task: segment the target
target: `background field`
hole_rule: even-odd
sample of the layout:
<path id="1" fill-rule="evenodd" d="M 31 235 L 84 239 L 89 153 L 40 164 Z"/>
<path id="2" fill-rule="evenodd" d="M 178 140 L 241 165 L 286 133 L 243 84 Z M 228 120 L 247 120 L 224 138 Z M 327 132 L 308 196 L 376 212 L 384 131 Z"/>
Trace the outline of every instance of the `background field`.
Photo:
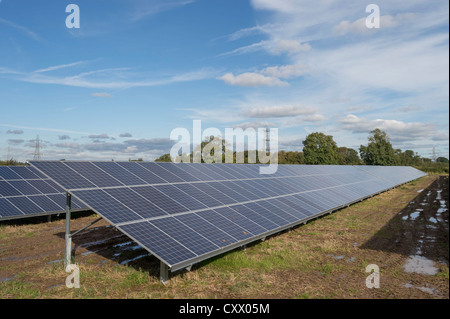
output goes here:
<path id="1" fill-rule="evenodd" d="M 46 218 L 0 223 L 0 298 L 232 298 L 438 298 L 449 298 L 448 257 L 448 176 L 431 175 L 407 184 L 275 236 L 195 265 L 192 270 L 173 273 L 167 286 L 159 283 L 159 261 L 103 220 L 73 238 L 75 261 L 80 267 L 80 289 L 68 289 L 65 285 L 66 275 L 63 266 L 65 220 L 63 216 L 46 223 Z M 380 289 L 369 289 L 365 287 L 366 267 L 369 263 L 378 265 L 381 273 Z M 99 217 L 93 214 L 73 216 L 72 231 L 79 229 Z"/>

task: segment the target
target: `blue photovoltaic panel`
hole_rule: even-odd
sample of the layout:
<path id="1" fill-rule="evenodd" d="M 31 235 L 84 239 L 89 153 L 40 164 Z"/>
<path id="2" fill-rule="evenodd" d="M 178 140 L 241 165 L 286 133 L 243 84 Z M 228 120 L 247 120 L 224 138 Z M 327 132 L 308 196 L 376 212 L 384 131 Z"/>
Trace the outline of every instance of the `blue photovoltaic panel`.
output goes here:
<path id="1" fill-rule="evenodd" d="M 141 167 L 143 167 L 156 175 L 167 183 L 170 183 L 183 182 L 184 180 L 169 171 L 156 163 L 142 163 L 140 162 L 136 164 L 143 166 Z"/>
<path id="2" fill-rule="evenodd" d="M 126 188 L 114 188 L 110 189 L 106 189 L 105 192 L 107 193 L 119 202 L 123 204 L 127 207 L 134 211 L 139 213 L 143 218 L 149 218 L 167 215 L 167 213 L 147 199 L 143 197 L 136 192 L 130 189 Z"/>
<path id="3" fill-rule="evenodd" d="M 100 189 L 96 189 L 94 190 L 82 190 L 74 191 L 73 194 L 79 198 L 81 198 L 84 202 L 89 203 L 89 207 L 96 207 L 96 211 L 107 219 L 114 224 L 123 222 L 131 220 L 139 220 L 144 218 L 135 212 L 118 201 L 104 191 Z"/>
<path id="4" fill-rule="evenodd" d="M 181 222 L 185 225 L 187 225 L 193 230 L 194 230 L 214 244 L 219 247 L 224 247 L 229 245 L 238 241 L 238 240 L 225 232 L 213 224 L 212 224 L 205 219 L 200 216 L 196 214 L 186 214 L 175 217 L 175 219 Z M 206 211 L 207 213 L 212 211 Z"/>
<path id="5" fill-rule="evenodd" d="M 20 191 L 13 187 L 9 182 L 5 181 L 0 181 L 0 195 L 4 197 L 11 196 L 18 196 L 23 195 Z"/>
<path id="6" fill-rule="evenodd" d="M 109 175 L 114 177 L 116 180 L 125 185 L 142 185 L 147 183 L 145 181 L 114 162 L 97 162 L 95 165 Z M 106 180 L 106 186 L 113 186 L 115 185 L 109 184 Z M 117 183 L 114 180 L 113 183 Z"/>
<path id="7" fill-rule="evenodd" d="M 133 187 L 132 189 L 143 197 L 149 200 L 168 214 L 173 214 L 187 211 L 188 209 L 182 205 L 172 199 L 151 186 L 145 186 L 141 187 Z"/>
<path id="8" fill-rule="evenodd" d="M 5 166 L 0 166 L 0 176 L 5 180 L 9 180 L 22 179 L 22 177 L 16 173 L 14 171 L 11 167 Z"/>
<path id="9" fill-rule="evenodd" d="M 194 214 L 207 221 L 219 229 L 226 234 L 227 234 L 238 241 L 241 241 L 252 237 L 252 234 L 247 230 L 243 228 L 237 224 L 214 211 L 209 210 L 204 212 Z"/>
<path id="10" fill-rule="evenodd" d="M 151 221 L 152 226 L 153 225 L 165 233 L 169 235 L 174 239 L 182 244 L 196 255 L 202 255 L 211 251 L 219 248 L 220 247 L 214 244 L 196 231 L 181 222 L 173 217 L 169 217 L 167 218 L 159 219 Z"/>
<path id="11" fill-rule="evenodd" d="M 92 184 L 98 187 L 125 186 L 119 180 L 113 177 L 95 165 L 89 162 L 65 162 L 64 164 L 83 177 L 87 180 Z"/>
<path id="12" fill-rule="evenodd" d="M 0 166 L 0 197 L 2 200 L 0 210 L 0 220 L 4 220 L 29 217 L 34 216 L 56 214 L 66 211 L 66 199 L 65 190 L 59 186 L 53 181 L 41 173 L 36 168 L 25 166 Z M 73 211 L 86 210 L 85 205 L 75 198 L 72 204 Z"/>
<path id="13" fill-rule="evenodd" d="M 0 198 L 0 216 L 3 218 L 11 217 L 16 216 L 23 216 L 24 214 L 21 210 L 12 204 L 8 199 L 4 198 Z"/>
<path id="14" fill-rule="evenodd" d="M 73 200 L 78 198 L 175 270 L 295 225 L 422 176 L 423 172 L 407 167 L 383 169 L 378 167 L 315 165 L 279 165 L 276 173 L 269 175 L 258 174 L 261 165 L 223 164 L 120 162 L 66 162 L 59 164 L 44 162 L 31 162 L 41 171 L 53 179 L 63 181 L 62 185 L 74 195 Z M 74 173 L 78 175 L 72 182 L 69 177 Z"/>
<path id="15" fill-rule="evenodd" d="M 145 181 L 145 183 L 150 184 L 160 184 L 167 183 L 167 182 L 142 166 L 140 165 L 136 165 L 136 163 L 132 162 L 118 162 L 117 164 L 136 176 Z"/>
<path id="16" fill-rule="evenodd" d="M 196 257 L 194 253 L 177 241 L 148 222 L 142 222 L 120 226 L 117 228 L 138 242 L 142 247 L 152 247 L 152 253 L 169 264 L 169 265 L 178 263 Z"/>

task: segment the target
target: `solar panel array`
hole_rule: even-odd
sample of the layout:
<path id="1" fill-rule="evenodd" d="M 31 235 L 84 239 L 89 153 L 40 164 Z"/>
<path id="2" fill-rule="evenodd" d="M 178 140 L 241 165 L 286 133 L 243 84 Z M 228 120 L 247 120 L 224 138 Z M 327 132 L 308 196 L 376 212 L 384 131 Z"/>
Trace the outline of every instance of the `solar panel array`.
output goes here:
<path id="1" fill-rule="evenodd" d="M 36 169 L 31 167 L 21 166 L 0 166 L 0 220 L 5 220 L 21 218 L 42 215 L 51 215 L 65 210 L 66 202 L 65 190 L 49 178 L 45 176 Z M 75 199 L 73 206 L 74 210 L 80 210 L 85 206 Z"/>
<path id="2" fill-rule="evenodd" d="M 352 166 L 340 166 L 278 165 L 277 173 L 270 175 L 259 175 L 259 165 L 221 164 L 127 162 L 47 162 L 30 162 L 75 196 L 174 270 L 183 268 L 210 257 L 291 227 L 321 215 L 422 176 L 423 172 L 411 168 L 399 167 L 384 174 L 384 170 Z"/>

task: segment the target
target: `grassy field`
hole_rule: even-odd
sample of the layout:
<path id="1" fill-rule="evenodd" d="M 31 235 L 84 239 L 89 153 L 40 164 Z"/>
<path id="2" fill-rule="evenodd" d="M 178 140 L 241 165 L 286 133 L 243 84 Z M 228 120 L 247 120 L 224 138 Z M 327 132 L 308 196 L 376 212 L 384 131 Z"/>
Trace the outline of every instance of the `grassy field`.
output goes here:
<path id="1" fill-rule="evenodd" d="M 427 176 L 285 232 L 195 265 L 192 270 L 172 273 L 167 287 L 159 283 L 159 261 L 129 239 L 102 221 L 73 239 L 76 262 L 80 269 L 80 289 L 68 289 L 65 285 L 67 274 L 63 270 L 64 238 L 64 216 L 47 223 L 44 219 L 0 223 L 0 298 L 243 298 L 265 299 L 270 298 L 303 299 L 322 298 L 376 298 L 427 298 L 444 299 L 449 298 L 448 251 L 448 176 Z M 380 288 L 367 289 L 365 267 L 374 263 L 380 268 Z M 73 217 L 72 232 L 78 229 L 99 217 L 92 214 Z M 404 266 L 415 262 L 417 267 Z"/>

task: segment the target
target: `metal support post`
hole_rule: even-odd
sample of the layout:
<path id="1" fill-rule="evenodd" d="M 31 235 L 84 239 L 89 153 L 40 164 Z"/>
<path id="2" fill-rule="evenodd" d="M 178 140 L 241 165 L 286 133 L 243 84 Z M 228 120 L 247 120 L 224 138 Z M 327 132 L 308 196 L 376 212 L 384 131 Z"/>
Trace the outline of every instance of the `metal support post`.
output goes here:
<path id="1" fill-rule="evenodd" d="M 64 264 L 66 270 L 67 266 L 71 264 L 71 254 L 72 242 L 70 232 L 71 207 L 71 195 L 68 191 L 66 194 L 66 221 L 65 242 L 65 253 Z"/>
<path id="2" fill-rule="evenodd" d="M 167 285 L 169 277 L 169 273 L 168 266 L 162 261 L 160 261 L 160 280 L 163 285 Z"/>

